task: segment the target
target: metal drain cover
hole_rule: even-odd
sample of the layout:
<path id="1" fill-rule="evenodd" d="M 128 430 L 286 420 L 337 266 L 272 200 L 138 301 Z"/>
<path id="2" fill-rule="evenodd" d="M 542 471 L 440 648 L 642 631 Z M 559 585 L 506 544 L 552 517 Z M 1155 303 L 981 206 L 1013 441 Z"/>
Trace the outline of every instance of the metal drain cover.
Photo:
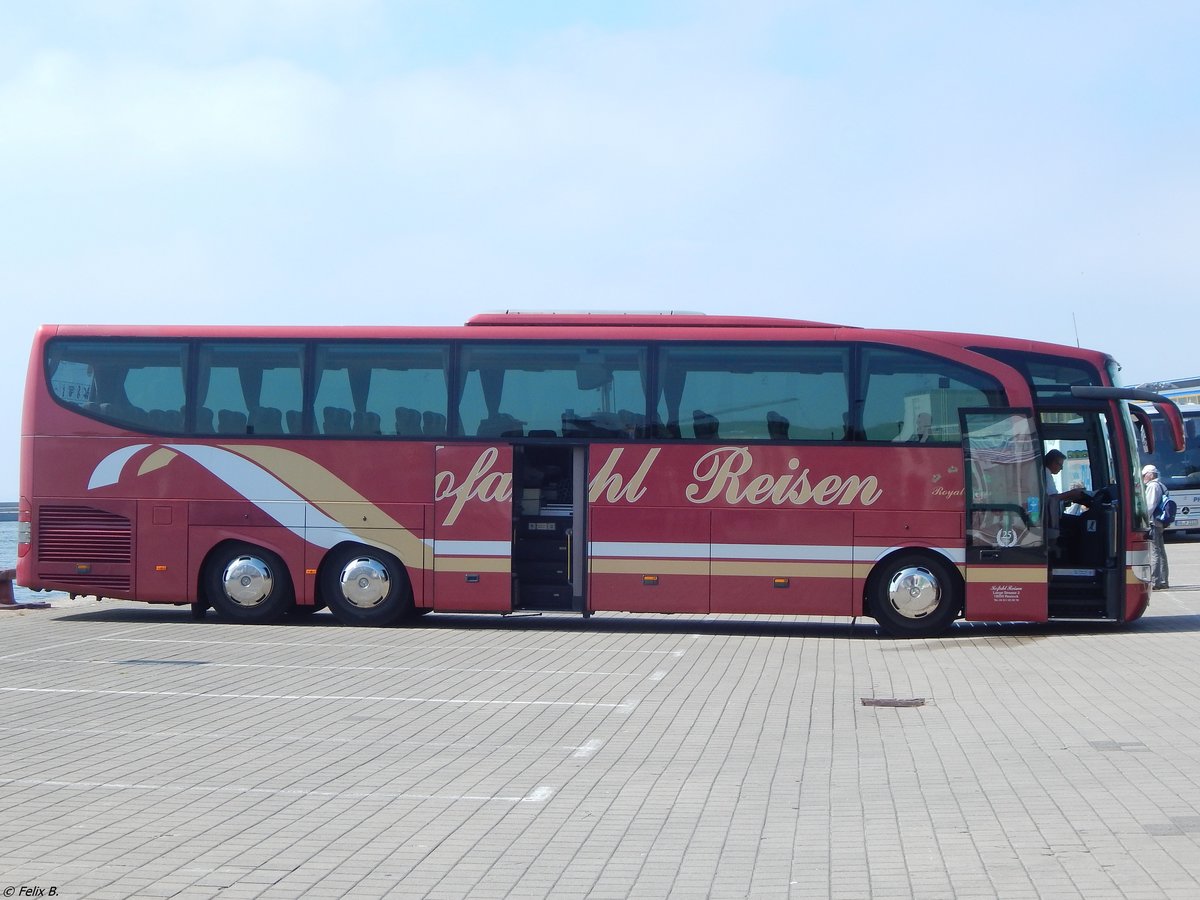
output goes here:
<path id="1" fill-rule="evenodd" d="M 860 699 L 863 706 L 887 707 L 917 707 L 924 706 L 926 702 L 925 698 L 867 698 L 865 697 Z"/>

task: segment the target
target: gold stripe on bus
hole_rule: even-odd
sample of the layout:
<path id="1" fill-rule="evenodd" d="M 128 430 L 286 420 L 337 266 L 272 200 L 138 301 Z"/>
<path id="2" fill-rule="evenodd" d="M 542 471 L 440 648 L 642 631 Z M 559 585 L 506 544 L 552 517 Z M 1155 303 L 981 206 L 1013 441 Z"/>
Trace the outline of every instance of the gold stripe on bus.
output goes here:
<path id="1" fill-rule="evenodd" d="M 849 578 L 854 574 L 854 564 L 846 561 L 828 562 L 743 562 L 713 561 L 711 574 L 725 576 L 743 576 L 817 578 Z"/>
<path id="2" fill-rule="evenodd" d="M 1133 567 L 1126 567 L 1125 576 L 1125 584 L 1130 585 L 1136 585 L 1140 584 L 1147 585 L 1149 584 L 1142 579 L 1137 577 Z"/>
<path id="3" fill-rule="evenodd" d="M 614 558 L 594 558 L 589 561 L 589 571 L 594 574 L 667 574 L 783 577 L 842 578 L 867 579 L 877 563 L 871 562 L 818 562 L 806 563 L 784 562 L 772 563 L 768 561 L 750 562 L 714 561 L 711 566 L 704 560 L 672 560 L 645 558 L 618 559 Z M 1005 580 L 1038 580 L 1035 576 L 1029 579 L 1005 576 Z M 958 564 L 957 569 L 961 574 L 964 568 Z M 1006 569 L 997 571 L 1010 572 Z"/>
<path id="4" fill-rule="evenodd" d="M 438 556 L 435 565 L 435 571 L 440 572 L 492 572 L 507 573 L 511 572 L 510 560 L 506 558 L 490 557 L 454 557 Z"/>
<path id="5" fill-rule="evenodd" d="M 690 560 L 641 558 L 635 559 L 616 559 L 605 558 L 590 560 L 589 571 L 593 574 L 668 574 L 709 576 L 709 564 L 707 560 Z"/>
<path id="6" fill-rule="evenodd" d="M 1018 582 L 1025 583 L 1043 583 L 1047 581 L 1047 570 L 1043 567 L 984 567 L 968 566 L 966 572 L 966 581 L 972 583 Z"/>
<path id="7" fill-rule="evenodd" d="M 330 516 L 347 530 L 362 538 L 354 523 L 370 520 L 375 523 L 369 543 L 385 544 L 408 567 L 420 567 L 425 561 L 425 543 L 330 471 L 307 457 L 287 449 L 265 445 L 226 444 L 221 446 L 256 462 L 301 496 L 314 507 L 329 515 L 323 503 L 334 502 L 345 505 L 340 508 L 341 518 Z"/>

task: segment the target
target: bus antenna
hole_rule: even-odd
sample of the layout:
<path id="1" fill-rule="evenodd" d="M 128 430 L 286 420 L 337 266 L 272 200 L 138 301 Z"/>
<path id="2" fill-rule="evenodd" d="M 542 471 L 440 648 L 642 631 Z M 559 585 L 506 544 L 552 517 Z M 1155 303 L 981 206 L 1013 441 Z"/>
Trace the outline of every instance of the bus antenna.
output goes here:
<path id="1" fill-rule="evenodd" d="M 1072 317 L 1076 340 L 1077 347 L 1082 346 L 1080 345 L 1077 322 L 1074 310 L 1072 313 Z"/>

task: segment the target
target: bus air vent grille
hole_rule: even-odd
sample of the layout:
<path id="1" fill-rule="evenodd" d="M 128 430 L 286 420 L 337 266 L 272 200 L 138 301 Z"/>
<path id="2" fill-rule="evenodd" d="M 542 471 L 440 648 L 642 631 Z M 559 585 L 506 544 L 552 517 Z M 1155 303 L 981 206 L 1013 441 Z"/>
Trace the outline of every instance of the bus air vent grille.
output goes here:
<path id="1" fill-rule="evenodd" d="M 61 589 L 79 588 L 84 592 L 89 593 L 113 592 L 111 593 L 128 592 L 131 588 L 131 579 L 127 576 L 107 576 L 90 574 L 78 576 L 56 574 L 52 576 L 56 588 Z"/>
<path id="2" fill-rule="evenodd" d="M 89 563 L 132 564 L 132 526 L 130 520 L 116 514 L 89 507 L 59 506 L 44 506 L 39 510 L 37 534 L 38 558 L 41 563 Z"/>

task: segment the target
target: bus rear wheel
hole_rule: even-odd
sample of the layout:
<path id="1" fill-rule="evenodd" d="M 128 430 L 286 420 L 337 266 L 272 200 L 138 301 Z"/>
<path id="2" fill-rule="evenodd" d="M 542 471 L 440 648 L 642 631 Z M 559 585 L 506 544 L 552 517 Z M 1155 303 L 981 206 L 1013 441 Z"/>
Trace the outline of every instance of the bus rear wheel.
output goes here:
<path id="1" fill-rule="evenodd" d="M 903 553 L 883 562 L 872 576 L 870 594 L 872 612 L 883 631 L 898 637 L 927 637 L 941 634 L 949 628 L 962 609 L 962 586 L 958 575 L 948 563 L 932 555 L 921 553 Z"/>
<path id="2" fill-rule="evenodd" d="M 279 621 L 292 608 L 294 599 L 293 589 L 288 571 L 278 555 L 266 549 L 243 543 L 232 543 L 218 550 L 210 558 L 205 569 L 205 583 L 206 599 L 222 618 L 236 622 L 256 624 Z"/>
<path id="3" fill-rule="evenodd" d="M 321 576 L 321 600 L 342 624 L 361 626 L 385 626 L 394 624 L 410 615 L 413 608 L 413 596 L 405 567 L 392 556 L 377 549 L 359 545 L 348 545 L 334 550 L 323 566 Z"/>

